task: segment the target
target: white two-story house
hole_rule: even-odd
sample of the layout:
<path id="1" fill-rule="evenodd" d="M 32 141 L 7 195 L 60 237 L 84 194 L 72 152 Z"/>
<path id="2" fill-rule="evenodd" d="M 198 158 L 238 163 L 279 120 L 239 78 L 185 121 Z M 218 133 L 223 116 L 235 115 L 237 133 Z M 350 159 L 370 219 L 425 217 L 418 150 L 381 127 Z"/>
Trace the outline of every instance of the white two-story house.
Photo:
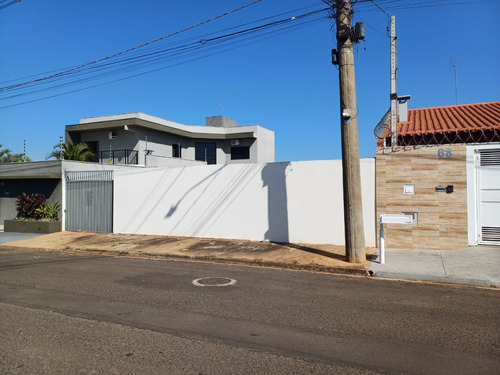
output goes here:
<path id="1" fill-rule="evenodd" d="M 205 126 L 182 124 L 139 112 L 132 113 L 84 118 L 80 119 L 80 124 L 66 125 L 66 142 L 75 144 L 81 142 L 88 144 L 97 157 L 100 163 L 122 164 L 150 166 L 171 166 L 201 164 L 218 164 L 241 163 L 275 162 L 274 132 L 258 125 L 238 126 L 237 121 L 224 116 L 207 117 Z"/>

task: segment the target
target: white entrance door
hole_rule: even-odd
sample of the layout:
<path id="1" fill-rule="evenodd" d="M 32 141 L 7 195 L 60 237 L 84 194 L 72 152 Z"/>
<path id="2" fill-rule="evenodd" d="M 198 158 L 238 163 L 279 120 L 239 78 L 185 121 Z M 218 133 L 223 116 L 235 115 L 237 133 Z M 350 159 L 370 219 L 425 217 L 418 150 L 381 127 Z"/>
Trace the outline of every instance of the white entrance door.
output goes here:
<path id="1" fill-rule="evenodd" d="M 494 149 L 482 149 L 478 150 L 479 156 L 478 165 L 476 166 L 477 176 L 477 190 L 478 194 L 477 198 L 479 239 L 479 243 L 486 244 L 500 244 L 500 148 Z"/>

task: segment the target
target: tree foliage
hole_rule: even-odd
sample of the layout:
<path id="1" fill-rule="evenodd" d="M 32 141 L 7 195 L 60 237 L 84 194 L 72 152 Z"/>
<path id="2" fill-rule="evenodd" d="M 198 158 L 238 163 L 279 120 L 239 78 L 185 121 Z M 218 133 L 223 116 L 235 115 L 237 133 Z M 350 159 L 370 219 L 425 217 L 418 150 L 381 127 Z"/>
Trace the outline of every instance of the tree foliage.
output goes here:
<path id="1" fill-rule="evenodd" d="M 89 146 L 85 143 L 72 144 L 70 143 L 66 143 L 61 146 L 59 144 L 54 147 L 54 151 L 52 151 L 48 158 L 55 158 L 60 159 L 82 161 L 91 162 L 96 161 L 96 156 L 91 150 Z"/>
<path id="2" fill-rule="evenodd" d="M 11 150 L 7 148 L 6 149 L 2 149 L 3 146 L 0 143 L 0 163 L 22 162 L 24 161 L 23 156 L 23 154 L 13 154 Z M 28 158 L 25 159 L 29 159 L 27 161 L 31 160 Z"/>

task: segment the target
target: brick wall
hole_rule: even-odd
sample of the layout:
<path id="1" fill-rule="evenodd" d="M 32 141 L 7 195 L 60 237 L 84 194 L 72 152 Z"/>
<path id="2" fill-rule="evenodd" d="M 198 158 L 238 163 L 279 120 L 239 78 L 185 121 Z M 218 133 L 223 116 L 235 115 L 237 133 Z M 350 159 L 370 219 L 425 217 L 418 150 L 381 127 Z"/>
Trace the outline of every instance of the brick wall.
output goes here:
<path id="1" fill-rule="evenodd" d="M 376 183 L 377 217 L 381 214 L 399 214 L 403 212 L 418 212 L 418 225 L 412 226 L 389 224 L 385 224 L 386 234 L 386 246 L 394 248 L 435 249 L 449 249 L 468 246 L 467 229 L 466 145 L 446 145 L 394 151 L 378 149 L 376 156 Z M 453 185 L 455 191 L 449 194 L 435 191 L 437 185 Z M 404 184 L 414 184 L 414 195 L 404 194 Z"/>

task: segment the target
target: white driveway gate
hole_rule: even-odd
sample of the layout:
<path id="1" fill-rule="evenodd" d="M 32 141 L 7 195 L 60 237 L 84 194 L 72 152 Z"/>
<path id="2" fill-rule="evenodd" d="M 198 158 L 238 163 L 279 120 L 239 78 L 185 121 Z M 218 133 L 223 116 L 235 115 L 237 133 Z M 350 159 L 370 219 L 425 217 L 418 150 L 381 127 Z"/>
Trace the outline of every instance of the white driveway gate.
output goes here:
<path id="1" fill-rule="evenodd" d="M 477 200 L 479 235 L 479 243 L 486 244 L 500 244 L 500 149 L 484 149 L 478 150 L 479 154 L 479 165 L 476 166 L 477 175 L 477 192 L 478 190 Z"/>
<path id="2" fill-rule="evenodd" d="M 66 215 L 65 230 L 78 230 L 92 232 L 99 232 L 112 233 L 113 229 L 113 171 L 80 171 L 76 172 L 66 172 Z"/>

